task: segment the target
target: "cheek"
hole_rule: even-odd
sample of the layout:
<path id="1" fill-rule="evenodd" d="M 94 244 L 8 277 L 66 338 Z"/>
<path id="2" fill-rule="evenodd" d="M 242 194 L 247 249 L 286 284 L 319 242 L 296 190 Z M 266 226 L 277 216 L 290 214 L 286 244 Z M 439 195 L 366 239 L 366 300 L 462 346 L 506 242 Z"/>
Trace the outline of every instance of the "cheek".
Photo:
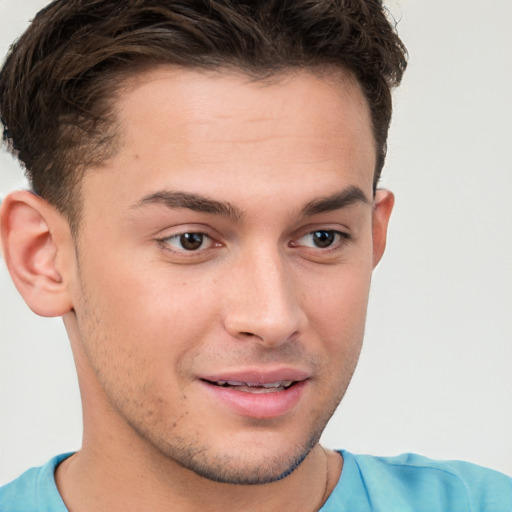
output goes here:
<path id="1" fill-rule="evenodd" d="M 207 316 L 213 314 L 214 302 L 210 294 L 180 280 L 172 280 L 169 273 L 162 273 L 157 277 L 148 271 L 135 272 L 118 265 L 115 272 L 107 271 L 109 264 L 91 266 L 82 269 L 79 306 L 76 310 L 82 344 L 92 367 L 112 394 L 116 388 L 129 388 L 134 396 L 136 387 L 156 390 L 174 385 L 175 380 L 188 376 L 191 362 L 201 340 L 207 338 L 207 331 L 212 327 Z"/>
<path id="2" fill-rule="evenodd" d="M 364 335 L 368 297 L 371 278 L 371 261 L 361 265 L 347 265 L 335 272 L 328 278 L 324 280 L 322 287 L 309 287 L 307 294 L 309 325 L 310 329 L 317 335 L 325 351 L 332 366 L 345 368 L 343 373 L 351 373 L 357 362 Z"/>
<path id="3" fill-rule="evenodd" d="M 352 265 L 343 266 L 328 273 L 315 283 L 315 286 L 307 286 L 305 290 L 304 295 L 308 304 L 309 316 L 328 329 L 332 329 L 336 331 L 341 328 L 348 329 L 357 328 L 360 324 L 364 324 L 366 313 L 371 277 L 371 266 L 369 262 L 364 266 Z"/>
<path id="4" fill-rule="evenodd" d="M 110 331 L 114 328 L 124 333 L 122 338 L 139 343 L 148 341 L 166 344 L 178 336 L 194 336 L 201 328 L 208 311 L 215 307 L 215 299 L 209 291 L 207 285 L 208 279 L 203 283 L 186 279 L 169 269 L 161 269 L 150 263 L 137 265 L 132 262 L 128 267 L 112 266 L 116 271 L 110 271 L 107 266 L 90 268 L 83 280 L 88 283 L 86 293 L 90 301 L 95 305 L 98 313 L 109 323 L 103 327 Z"/>

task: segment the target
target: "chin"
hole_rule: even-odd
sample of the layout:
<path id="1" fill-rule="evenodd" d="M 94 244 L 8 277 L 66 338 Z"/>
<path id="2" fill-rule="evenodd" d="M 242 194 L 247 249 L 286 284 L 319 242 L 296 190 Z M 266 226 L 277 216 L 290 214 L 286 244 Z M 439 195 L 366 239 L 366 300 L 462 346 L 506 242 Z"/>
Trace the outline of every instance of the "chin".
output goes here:
<path id="1" fill-rule="evenodd" d="M 243 457 L 232 457 L 228 455 L 224 455 L 210 459 L 204 457 L 187 461 L 190 463 L 187 468 L 202 477 L 217 482 L 238 485 L 259 485 L 266 484 L 278 481 L 286 477 L 296 470 L 307 456 L 311 450 L 313 446 L 296 453 L 284 461 L 281 453 L 273 457 L 263 456 L 258 460 L 249 460 Z"/>
<path id="2" fill-rule="evenodd" d="M 181 446 L 166 450 L 165 455 L 184 468 L 193 472 L 199 476 L 215 482 L 237 485 L 260 485 L 279 481 L 294 472 L 318 443 L 321 432 L 315 434 L 305 442 L 292 444 L 276 439 L 269 439 L 264 443 L 251 443 L 250 439 L 237 450 L 241 443 L 231 443 L 229 447 L 217 449 L 207 446 Z"/>

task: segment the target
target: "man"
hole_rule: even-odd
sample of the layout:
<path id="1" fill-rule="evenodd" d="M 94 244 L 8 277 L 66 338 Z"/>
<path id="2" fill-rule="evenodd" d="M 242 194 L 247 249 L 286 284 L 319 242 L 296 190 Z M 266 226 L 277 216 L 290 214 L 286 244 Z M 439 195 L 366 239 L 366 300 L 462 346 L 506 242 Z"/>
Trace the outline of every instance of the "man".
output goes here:
<path id="1" fill-rule="evenodd" d="M 8 144 L 27 168 L 34 192 L 13 192 L 2 203 L 1 228 L 5 260 L 17 288 L 33 311 L 44 316 L 63 316 L 72 346 L 82 395 L 84 426 L 83 446 L 79 452 L 56 457 L 42 468 L 32 470 L 0 491 L 0 510 L 223 510 L 509 510 L 512 502 L 510 478 L 464 463 L 440 463 L 412 455 L 387 460 L 328 451 L 317 444 L 321 433 L 348 386 L 361 347 L 371 272 L 383 254 L 393 195 L 377 187 L 384 159 L 391 109 L 390 88 L 399 84 L 405 65 L 405 51 L 377 1 L 200 2 L 86 0 L 77 2 L 56 1 L 41 13 L 11 52 L 0 77 L 0 110 Z"/>

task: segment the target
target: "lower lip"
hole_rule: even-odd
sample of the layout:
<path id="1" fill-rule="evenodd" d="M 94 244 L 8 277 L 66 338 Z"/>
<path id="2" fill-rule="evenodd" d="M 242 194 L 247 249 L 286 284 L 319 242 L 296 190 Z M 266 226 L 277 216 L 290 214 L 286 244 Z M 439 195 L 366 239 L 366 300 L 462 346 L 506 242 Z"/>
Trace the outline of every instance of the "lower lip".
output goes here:
<path id="1" fill-rule="evenodd" d="M 273 418 L 284 415 L 292 410 L 298 403 L 305 389 L 307 381 L 298 382 L 285 390 L 265 393 L 253 393 L 241 391 L 227 387 L 216 386 L 203 381 L 203 384 L 215 398 L 225 404 L 235 412 L 246 417 L 264 419 Z"/>

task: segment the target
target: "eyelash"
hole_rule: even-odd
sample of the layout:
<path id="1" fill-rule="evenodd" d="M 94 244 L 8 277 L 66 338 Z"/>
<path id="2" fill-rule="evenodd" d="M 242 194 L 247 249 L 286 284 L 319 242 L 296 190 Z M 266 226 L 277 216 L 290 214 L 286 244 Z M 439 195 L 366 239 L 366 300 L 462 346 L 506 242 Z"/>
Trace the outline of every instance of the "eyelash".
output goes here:
<path id="1" fill-rule="evenodd" d="M 328 251 L 329 250 L 335 250 L 345 243 L 352 239 L 352 236 L 348 233 L 337 230 L 331 229 L 318 229 L 307 233 L 299 238 L 299 240 L 321 234 L 326 234 L 335 239 L 328 245 L 324 247 L 314 247 L 302 246 L 314 250 Z M 293 242 L 289 242 L 291 247 L 301 246 Z"/>
<path id="2" fill-rule="evenodd" d="M 184 257 L 192 257 L 216 246 L 220 248 L 221 244 L 214 241 L 214 239 L 204 232 L 191 230 L 166 237 L 157 240 L 160 246 L 165 250 L 174 254 L 181 255 L 188 255 Z M 297 240 L 301 240 L 308 237 L 327 235 L 329 244 L 324 247 L 303 245 L 292 240 L 288 245 L 292 248 L 298 248 L 302 247 L 310 251 L 320 251 L 323 253 L 336 250 L 352 239 L 352 236 L 348 233 L 332 229 L 317 229 L 300 236 Z M 189 237 L 192 245 L 199 244 L 196 248 L 191 248 L 187 249 L 184 245 L 187 241 L 184 237 Z M 176 240 L 181 246 L 181 248 L 172 247 L 171 240 Z M 205 242 L 209 242 L 207 247 L 203 247 Z"/>
<path id="3" fill-rule="evenodd" d="M 188 253 L 192 254 L 200 252 L 202 246 L 206 240 L 210 242 L 210 246 L 216 245 L 214 241 L 208 234 L 198 231 L 186 231 L 188 232 L 178 233 L 158 240 L 159 244 L 166 250 L 173 253 L 184 254 Z M 202 240 L 200 242 L 200 246 L 195 249 L 188 249 L 183 246 L 183 238 L 189 236 L 200 236 Z M 182 247 L 183 248 L 172 248 L 172 245 L 170 243 L 171 240 L 178 240 Z M 193 241 L 190 243 L 194 243 Z"/>

